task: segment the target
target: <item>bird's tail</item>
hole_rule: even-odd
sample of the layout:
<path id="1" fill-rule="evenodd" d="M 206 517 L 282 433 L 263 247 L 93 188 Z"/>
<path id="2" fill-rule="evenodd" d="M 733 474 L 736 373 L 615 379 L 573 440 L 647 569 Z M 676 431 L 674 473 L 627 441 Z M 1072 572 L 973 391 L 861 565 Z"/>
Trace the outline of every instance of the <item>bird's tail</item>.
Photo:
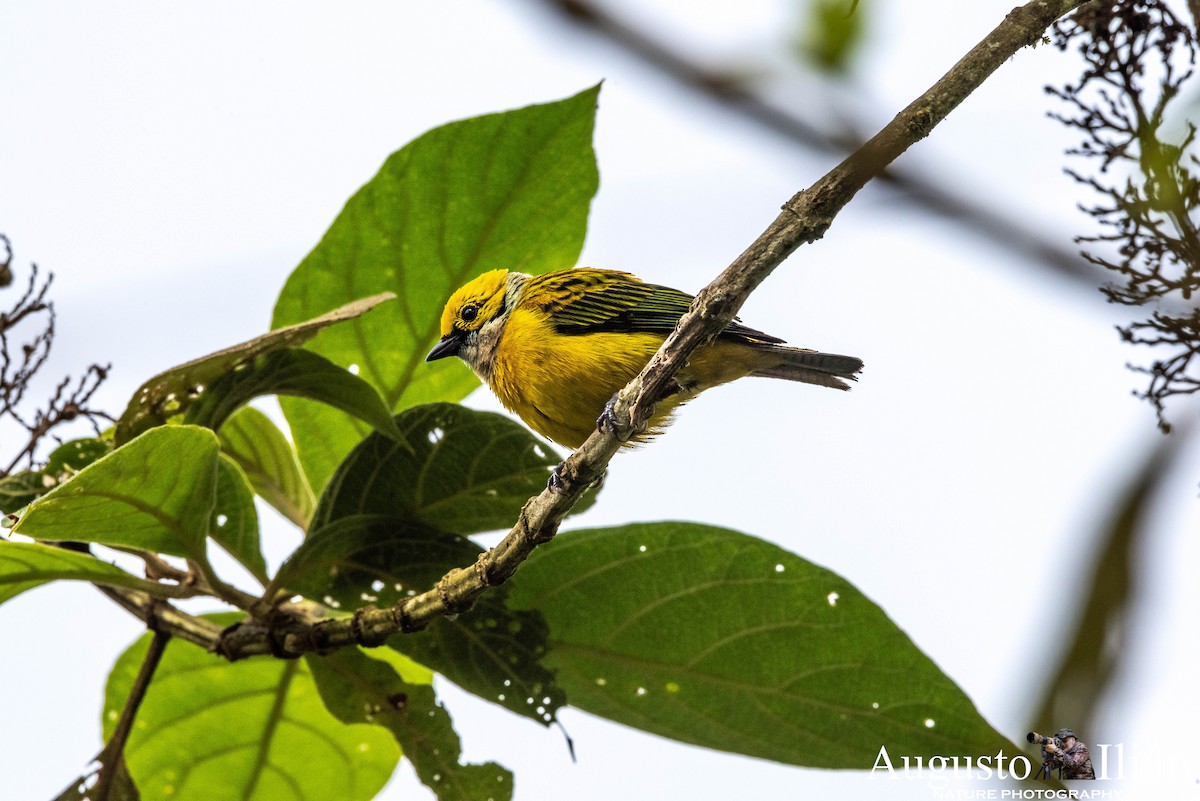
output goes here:
<path id="1" fill-rule="evenodd" d="M 754 371 L 749 375 L 790 380 L 845 390 L 851 389 L 845 380 L 854 381 L 863 367 L 862 360 L 854 357 L 774 345 L 759 347 L 760 352 L 778 355 L 778 362 Z"/>

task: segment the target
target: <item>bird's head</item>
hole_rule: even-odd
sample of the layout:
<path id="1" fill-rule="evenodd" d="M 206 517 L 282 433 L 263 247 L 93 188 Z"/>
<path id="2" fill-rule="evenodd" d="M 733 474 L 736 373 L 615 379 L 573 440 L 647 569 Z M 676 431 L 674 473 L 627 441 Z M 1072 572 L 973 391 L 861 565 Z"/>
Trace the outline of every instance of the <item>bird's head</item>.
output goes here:
<path id="1" fill-rule="evenodd" d="M 484 273 L 461 287 L 451 295 L 444 308 L 441 319 L 441 339 L 426 357 L 426 362 L 457 355 L 479 372 L 484 369 L 483 358 L 490 355 L 491 348 L 485 348 L 481 338 L 490 328 L 494 330 L 503 322 L 509 310 L 506 304 L 506 295 L 509 289 L 509 271 L 501 269 Z"/>

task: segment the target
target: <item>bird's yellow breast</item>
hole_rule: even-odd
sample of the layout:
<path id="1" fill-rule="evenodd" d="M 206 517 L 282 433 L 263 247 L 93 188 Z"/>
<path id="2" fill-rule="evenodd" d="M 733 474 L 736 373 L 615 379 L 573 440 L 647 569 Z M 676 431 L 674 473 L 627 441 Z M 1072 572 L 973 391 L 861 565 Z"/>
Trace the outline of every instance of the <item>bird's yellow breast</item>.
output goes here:
<path id="1" fill-rule="evenodd" d="M 519 305 L 513 311 L 497 347 L 490 384 L 498 399 L 537 432 L 567 447 L 576 448 L 596 429 L 596 421 L 607 401 L 641 371 L 666 338 L 656 333 L 605 332 L 576 335 L 559 334 L 546 314 Z M 666 424 L 673 410 L 699 391 L 744 376 L 759 363 L 752 350 L 742 345 L 718 341 L 699 349 L 677 377 L 681 390 L 659 404 L 646 433 L 654 434 Z"/>
<path id="2" fill-rule="evenodd" d="M 543 313 L 518 306 L 512 312 L 496 351 L 491 386 L 501 402 L 542 435 L 568 447 L 578 447 L 595 428 L 597 418 L 607 401 L 642 369 L 664 340 L 663 336 L 646 333 L 594 333 L 578 335 L 561 335 Z"/>

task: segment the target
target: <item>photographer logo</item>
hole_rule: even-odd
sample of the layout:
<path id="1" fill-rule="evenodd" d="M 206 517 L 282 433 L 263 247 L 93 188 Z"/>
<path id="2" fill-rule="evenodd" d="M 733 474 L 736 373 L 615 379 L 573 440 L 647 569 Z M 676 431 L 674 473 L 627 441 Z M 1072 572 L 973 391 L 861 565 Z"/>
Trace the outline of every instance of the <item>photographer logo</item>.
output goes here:
<path id="1" fill-rule="evenodd" d="M 1086 786 L 1031 788 L 1028 782 L 1119 780 L 1124 778 L 1124 743 L 1101 743 L 1095 745 L 1095 763 L 1090 751 L 1073 729 L 1064 726 L 1050 735 L 1032 731 L 1025 736 L 1028 742 L 1039 747 L 1039 755 L 1033 758 L 1021 753 L 1010 755 L 1003 750 L 978 756 L 892 756 L 885 745 L 881 746 L 871 769 L 871 775 L 886 778 L 924 778 L 939 797 L 993 799 L 1020 798 L 1063 798 L 1068 799 L 1117 798 L 1120 792 L 1111 787 L 1090 789 Z M 991 787 L 972 788 L 965 796 L 963 789 L 946 791 L 950 781 L 963 779 L 1014 781 L 1024 783 L 1004 790 Z"/>

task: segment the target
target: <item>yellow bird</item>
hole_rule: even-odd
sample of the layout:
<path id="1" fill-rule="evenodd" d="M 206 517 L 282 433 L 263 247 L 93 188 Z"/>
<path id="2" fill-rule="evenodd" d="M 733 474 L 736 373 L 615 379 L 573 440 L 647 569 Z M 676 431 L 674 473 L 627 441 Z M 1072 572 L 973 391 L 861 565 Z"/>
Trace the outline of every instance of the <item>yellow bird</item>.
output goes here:
<path id="1" fill-rule="evenodd" d="M 535 431 L 563 445 L 576 449 L 592 432 L 609 399 L 643 369 L 688 308 L 693 297 L 681 291 L 646 283 L 628 273 L 600 269 L 578 268 L 533 276 L 504 270 L 486 272 L 452 293 L 441 317 L 441 339 L 425 359 L 429 361 L 457 355 L 492 389 L 502 403 Z M 858 358 L 787 347 L 780 339 L 733 322 L 710 343 L 696 350 L 676 377 L 677 391 L 659 404 L 644 437 L 660 432 L 675 408 L 704 390 L 746 376 L 781 378 L 846 390 L 864 364 Z"/>

